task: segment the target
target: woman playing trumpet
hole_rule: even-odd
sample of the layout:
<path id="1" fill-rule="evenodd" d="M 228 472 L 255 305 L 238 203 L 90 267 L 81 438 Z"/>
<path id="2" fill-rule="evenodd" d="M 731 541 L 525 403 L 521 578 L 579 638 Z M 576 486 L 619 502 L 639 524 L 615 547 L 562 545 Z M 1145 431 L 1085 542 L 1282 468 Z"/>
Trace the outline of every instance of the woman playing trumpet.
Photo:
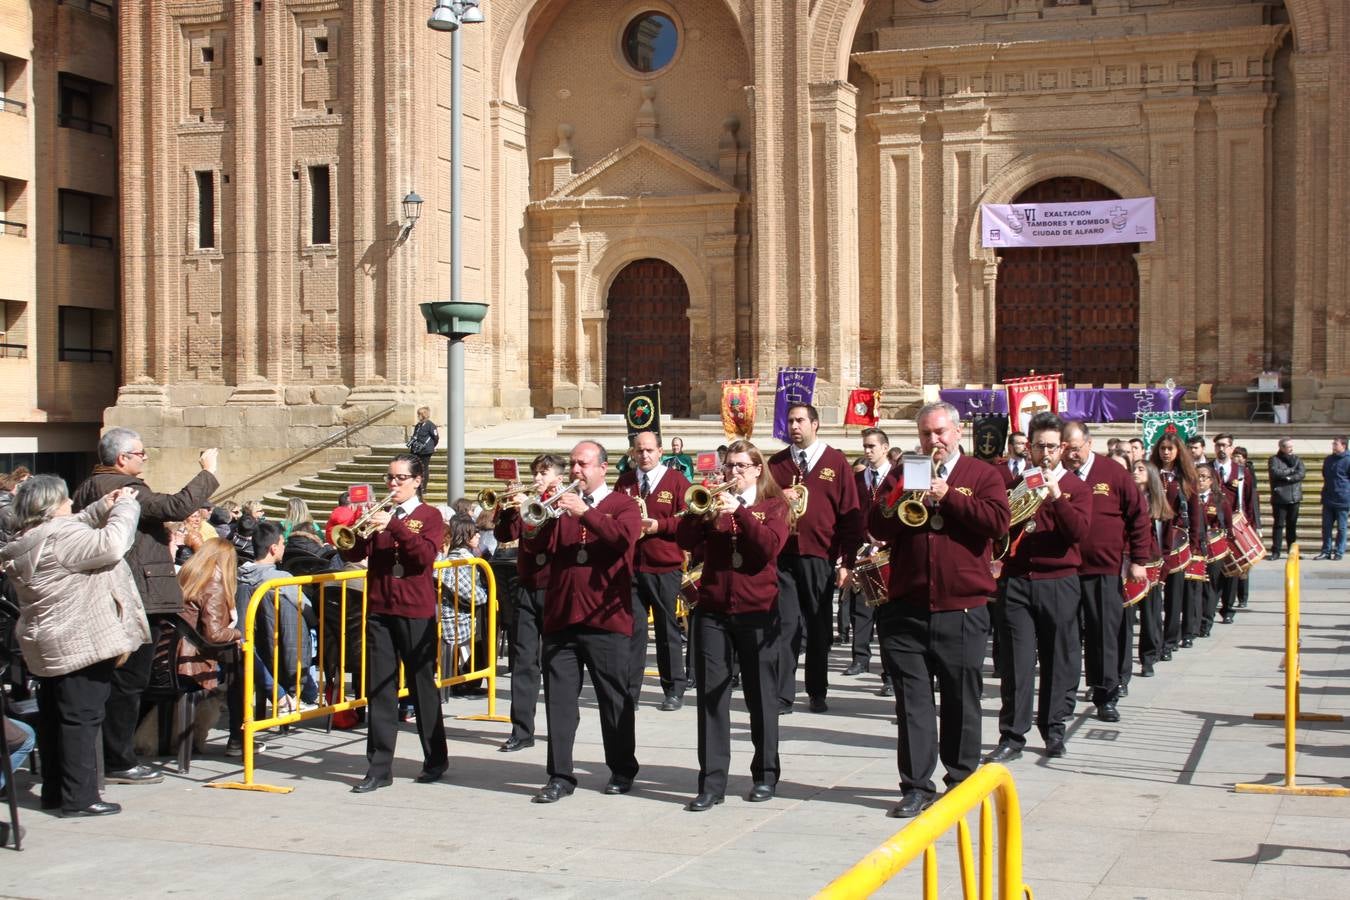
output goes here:
<path id="1" fill-rule="evenodd" d="M 700 768 L 698 796 L 685 808 L 700 813 L 723 801 L 730 762 L 730 702 L 733 658 L 739 659 L 755 752 L 750 766 L 755 785 L 746 800 L 757 803 L 773 798 L 779 776 L 777 691 L 780 630 L 777 561 L 788 535 L 788 505 L 758 449 L 746 440 L 729 445 L 723 472 L 733 487 L 716 495 L 708 517 L 684 516 L 676 529 L 679 546 L 703 558 L 699 605 L 693 615 L 693 662 L 698 688 L 698 751 Z"/>

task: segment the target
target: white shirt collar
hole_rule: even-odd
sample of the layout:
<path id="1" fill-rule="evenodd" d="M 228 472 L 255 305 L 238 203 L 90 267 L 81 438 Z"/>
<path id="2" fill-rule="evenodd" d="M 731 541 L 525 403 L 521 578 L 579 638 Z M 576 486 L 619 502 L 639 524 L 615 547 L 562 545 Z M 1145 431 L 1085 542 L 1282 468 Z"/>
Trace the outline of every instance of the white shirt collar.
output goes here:
<path id="1" fill-rule="evenodd" d="M 744 501 L 744 505 L 749 506 L 753 505 L 756 501 L 757 497 L 757 486 L 752 484 L 741 494 L 739 495 Z"/>
<path id="2" fill-rule="evenodd" d="M 875 469 L 875 484 L 879 485 L 884 481 L 888 474 L 891 467 L 888 459 L 885 459 L 880 466 Z"/>
<path id="3" fill-rule="evenodd" d="M 1080 467 L 1081 473 L 1077 476 L 1085 480 L 1089 475 L 1092 467 L 1095 461 L 1096 453 L 1089 453 L 1084 464 Z"/>
<path id="4" fill-rule="evenodd" d="M 411 514 L 418 506 L 422 505 L 421 500 L 414 494 L 395 508 L 402 509 L 405 517 Z"/>
<path id="5" fill-rule="evenodd" d="M 595 490 L 591 493 L 592 499 L 592 507 L 598 506 L 599 504 L 611 491 L 607 484 L 603 483 Z M 586 492 L 583 486 L 581 490 L 583 498 Z"/>
<path id="6" fill-rule="evenodd" d="M 644 474 L 649 479 L 649 487 L 652 491 L 665 475 L 668 467 L 662 463 L 659 463 L 649 471 L 645 473 L 641 469 L 636 469 L 636 474 L 639 487 Z"/>
<path id="7" fill-rule="evenodd" d="M 963 453 L 961 448 L 958 444 L 955 454 L 951 456 L 946 460 L 938 465 L 941 467 L 946 467 L 946 478 L 950 479 L 954 470 L 957 465 L 963 458 Z"/>
<path id="8" fill-rule="evenodd" d="M 796 464 L 799 452 L 806 452 L 807 462 L 806 471 L 809 473 L 815 466 L 820 459 L 827 446 L 824 441 L 816 440 L 809 448 L 799 448 L 794 445 L 790 445 L 790 453 L 792 461 Z"/>

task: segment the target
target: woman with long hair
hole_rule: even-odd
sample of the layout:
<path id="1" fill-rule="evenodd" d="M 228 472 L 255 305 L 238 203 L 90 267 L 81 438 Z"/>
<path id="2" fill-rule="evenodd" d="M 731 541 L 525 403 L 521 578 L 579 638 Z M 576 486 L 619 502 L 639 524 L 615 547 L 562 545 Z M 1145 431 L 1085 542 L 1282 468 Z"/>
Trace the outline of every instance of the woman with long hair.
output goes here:
<path id="1" fill-rule="evenodd" d="M 1164 555 L 1184 538 L 1189 543 L 1192 556 L 1203 552 L 1204 544 L 1203 516 L 1194 464 L 1187 448 L 1176 434 L 1168 433 L 1159 438 L 1152 449 L 1149 460 L 1157 469 L 1163 484 L 1167 501 L 1175 515 L 1164 535 L 1161 548 Z M 1202 595 L 1202 584 L 1187 579 L 1183 571 L 1166 576 L 1164 591 L 1164 649 L 1159 656 L 1159 661 L 1168 661 L 1177 647 L 1190 648 L 1199 629 Z"/>
<path id="2" fill-rule="evenodd" d="M 302 498 L 292 497 L 287 500 L 287 510 L 283 525 L 283 538 L 287 539 L 296 532 L 315 535 L 322 542 L 323 532 L 315 522 L 306 502 Z"/>
<path id="3" fill-rule="evenodd" d="M 733 660 L 739 660 L 746 704 L 749 710 L 754 753 L 750 770 L 755 783 L 746 800 L 759 803 L 773 798 L 779 777 L 777 693 L 780 630 L 777 560 L 788 536 L 788 504 L 758 449 L 747 441 L 736 441 L 727 448 L 723 474 L 734 486 L 720 493 L 707 515 L 680 518 L 676 535 L 680 547 L 703 559 L 698 606 L 694 609 L 691 640 L 698 693 L 698 754 L 700 766 L 698 795 L 685 808 L 700 813 L 724 801 L 731 754 L 730 711 Z"/>
<path id="4" fill-rule="evenodd" d="M 116 814 L 122 807 L 101 800 L 98 781 L 97 748 L 114 670 L 151 637 L 139 590 L 124 558 L 134 542 L 140 510 L 133 487 L 119 488 L 74 515 L 64 480 L 56 476 L 36 475 L 19 485 L 6 515 L 13 539 L 0 548 L 0 563 L 17 589 L 20 608 L 17 631 L 25 665 L 40 680 L 38 733 L 43 765 L 42 806 L 61 810 L 62 816 L 94 816 Z"/>
<path id="5" fill-rule="evenodd" d="M 1159 471 L 1152 463 L 1142 459 L 1133 463 L 1132 474 L 1143 495 L 1151 525 L 1150 531 L 1152 548 L 1151 559 L 1162 559 L 1166 533 L 1174 517 Z M 1166 651 L 1164 639 L 1162 584 L 1153 586 L 1138 607 L 1139 623 L 1138 650 L 1142 677 L 1151 677 L 1154 673 L 1154 666 Z"/>
<path id="6" fill-rule="evenodd" d="M 180 570 L 178 580 L 185 600 L 179 616 L 209 644 L 239 643 L 243 639 L 240 630 L 232 625 L 236 609 L 235 602 L 238 560 L 235 549 L 230 542 L 217 538 L 204 543 Z M 211 691 L 219 685 L 221 660 L 208 654 L 185 637 L 180 640 L 178 675 L 195 683 L 201 691 Z"/>

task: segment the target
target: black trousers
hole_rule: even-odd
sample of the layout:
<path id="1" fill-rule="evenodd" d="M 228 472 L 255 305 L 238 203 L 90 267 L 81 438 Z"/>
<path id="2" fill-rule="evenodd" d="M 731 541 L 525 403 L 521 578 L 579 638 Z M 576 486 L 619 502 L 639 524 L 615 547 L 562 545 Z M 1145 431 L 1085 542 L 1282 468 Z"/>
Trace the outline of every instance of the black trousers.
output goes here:
<path id="1" fill-rule="evenodd" d="M 1039 659 L 1040 679 L 1035 721 L 1042 738 L 1063 738 L 1067 721 L 1073 712 L 1081 662 L 1081 645 L 1078 626 L 1079 578 L 1075 575 L 1052 579 L 1009 578 L 1003 582 L 1000 645 L 1000 739 L 1021 750 L 1032 723 L 1033 689 Z"/>
<path id="2" fill-rule="evenodd" d="M 730 713 L 734 661 L 740 659 L 745 702 L 749 712 L 754 754 L 750 765 L 755 784 L 777 785 L 781 771 L 778 747 L 777 670 L 780 658 L 780 623 L 776 612 L 727 615 L 700 611 L 694 614 L 693 625 L 697 638 L 694 664 L 698 689 L 698 728 L 699 792 L 725 795 L 731 758 L 731 736 Z"/>
<path id="3" fill-rule="evenodd" d="M 1273 516 L 1274 520 L 1272 536 L 1272 552 L 1277 554 L 1282 553 L 1287 553 L 1290 547 L 1297 542 L 1297 522 L 1300 505 L 1272 502 Z"/>
<path id="4" fill-rule="evenodd" d="M 370 614 L 367 618 L 368 735 L 367 740 L 368 776 L 390 778 L 398 728 L 399 662 L 403 665 L 411 699 L 416 711 L 416 724 L 422 747 L 425 771 L 440 772 L 448 767 L 448 748 L 435 672 L 439 645 L 436 618 L 411 618 L 386 614 Z"/>
<path id="5" fill-rule="evenodd" d="M 846 604 L 850 607 L 849 616 L 852 635 L 852 662 L 869 665 L 872 653 L 871 646 L 875 628 L 875 608 L 867 604 L 865 594 L 857 587 L 851 585 L 843 594 Z"/>
<path id="6" fill-rule="evenodd" d="M 1165 646 L 1163 626 L 1163 589 L 1160 585 L 1152 588 L 1138 605 L 1139 615 L 1139 639 L 1138 643 L 1139 657 L 1141 664 L 1153 665 L 1157 662 Z"/>
<path id="7" fill-rule="evenodd" d="M 1123 610 L 1123 615 L 1118 644 L 1119 650 L 1117 658 L 1118 684 L 1123 687 L 1128 687 L 1132 676 L 1135 645 L 1135 633 L 1138 621 L 1138 604 Z"/>
<path id="8" fill-rule="evenodd" d="M 785 554 L 779 556 L 780 617 L 783 629 L 780 650 L 778 701 L 781 707 L 789 707 L 795 702 L 798 659 L 804 647 L 806 655 L 805 688 L 810 697 L 825 698 L 828 688 L 828 659 L 833 640 L 833 602 L 835 586 L 832 568 L 828 560 L 817 557 L 791 556 Z"/>
<path id="9" fill-rule="evenodd" d="M 1093 689 L 1093 703 L 1099 705 L 1116 700 L 1120 680 L 1121 634 L 1125 621 L 1121 579 L 1119 575 L 1079 575 L 1081 600 L 1083 649 L 1087 682 Z"/>
<path id="10" fill-rule="evenodd" d="M 548 736 L 548 774 L 550 778 L 560 778 L 575 784 L 573 748 L 580 715 L 578 700 L 582 686 L 583 670 L 588 671 L 596 694 L 605 760 L 614 778 L 633 779 L 638 771 L 635 749 L 635 706 L 628 688 L 631 635 L 575 626 L 543 636 L 544 685 Z"/>
<path id="11" fill-rule="evenodd" d="M 1182 640 L 1182 629 L 1183 613 L 1186 597 L 1186 580 L 1183 571 L 1166 575 L 1163 587 L 1163 631 L 1165 647 L 1169 650 L 1175 650 Z"/>
<path id="12" fill-rule="evenodd" d="M 629 689 L 635 705 L 639 702 L 642 685 L 645 675 L 648 640 L 648 610 L 652 613 L 656 642 L 657 659 L 661 685 L 665 696 L 683 696 L 686 686 L 683 647 L 676 611 L 676 599 L 683 576 L 679 570 L 665 573 L 635 573 L 633 583 L 633 606 L 634 622 L 631 645 L 631 667 Z"/>
<path id="13" fill-rule="evenodd" d="M 115 671 L 114 660 L 108 659 L 64 675 L 40 679 L 38 699 L 39 713 L 37 735 L 43 775 L 41 799 L 43 808 L 79 809 L 99 801 L 97 755 L 100 727 L 106 724 L 105 715 Z"/>
<path id="14" fill-rule="evenodd" d="M 1210 633 L 1215 622 L 1222 592 L 1222 582 L 1224 578 L 1219 563 L 1207 563 L 1207 569 L 1208 581 L 1200 583 L 1202 602 L 1202 608 L 1200 633 L 1205 636 Z"/>
<path id="15" fill-rule="evenodd" d="M 894 681 L 898 732 L 897 757 L 901 788 L 936 792 L 933 776 L 939 757 L 946 770 L 944 781 L 949 788 L 963 781 L 978 767 L 981 748 L 981 712 L 982 668 L 990 626 L 988 607 L 932 612 L 923 607 L 896 601 L 878 608 L 876 618 L 882 664 Z M 932 687 L 936 676 L 942 700 L 939 711 Z"/>
<path id="16" fill-rule="evenodd" d="M 1193 639 L 1199 635 L 1203 628 L 1203 618 L 1204 596 L 1209 582 L 1186 578 L 1184 584 L 1181 630 L 1184 639 Z"/>
<path id="17" fill-rule="evenodd" d="M 536 711 L 541 681 L 542 633 L 545 589 L 530 589 L 522 585 L 517 588 L 515 615 L 512 625 L 511 648 L 511 736 L 522 740 L 534 737 Z"/>
<path id="18" fill-rule="evenodd" d="M 105 717 L 102 726 L 105 771 L 118 772 L 135 767 L 139 763 L 134 747 L 134 736 L 140 721 L 141 697 L 149 682 L 154 652 L 154 641 L 139 646 L 122 666 L 112 670 Z M 149 619 L 152 636 L 159 633 L 158 623 L 165 617 L 152 615 Z"/>

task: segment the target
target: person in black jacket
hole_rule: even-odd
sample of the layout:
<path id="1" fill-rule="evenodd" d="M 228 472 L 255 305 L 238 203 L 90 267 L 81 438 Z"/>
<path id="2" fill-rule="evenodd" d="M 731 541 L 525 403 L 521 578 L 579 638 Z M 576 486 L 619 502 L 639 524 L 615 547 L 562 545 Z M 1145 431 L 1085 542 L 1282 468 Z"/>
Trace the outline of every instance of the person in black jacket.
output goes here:
<path id="1" fill-rule="evenodd" d="M 73 509 L 78 511 L 122 487 L 134 488 L 141 510 L 135 541 L 126 555 L 154 635 L 158 630 L 157 617 L 179 614 L 183 601 L 168 543 L 167 521 L 183 521 L 204 505 L 220 485 L 215 475 L 218 451 L 214 448 L 203 450 L 199 458 L 201 470 L 176 494 L 153 493 L 142 477 L 149 456 L 139 435 L 130 429 L 115 427 L 104 433 L 98 444 L 99 466 L 72 494 Z M 113 672 L 102 730 L 106 782 L 144 785 L 162 781 L 163 775 L 148 765 L 139 764 L 134 748 L 134 734 L 140 719 L 140 699 L 150 677 L 154 643 L 150 641 L 131 654 L 130 658 Z"/>
<path id="2" fill-rule="evenodd" d="M 1331 440 L 1331 454 L 1323 460 L 1323 485 L 1321 494 L 1322 514 L 1322 537 L 1321 552 L 1314 558 L 1341 561 L 1347 545 L 1347 516 L 1350 509 L 1350 456 L 1347 452 L 1347 436 L 1339 435 Z"/>
<path id="3" fill-rule="evenodd" d="M 430 407 L 423 406 L 417 409 L 417 422 L 408 443 L 409 452 L 421 460 L 423 472 L 429 475 L 431 467 L 431 458 L 439 443 L 439 435 L 437 427 L 430 419 Z M 425 489 L 426 479 L 424 479 L 418 493 L 419 499 Z"/>
<path id="4" fill-rule="evenodd" d="M 1297 542 L 1297 522 L 1299 507 L 1302 497 L 1302 483 L 1306 476 L 1306 465 L 1295 453 L 1292 438 L 1284 437 L 1279 442 L 1279 452 L 1269 459 L 1268 467 L 1271 489 L 1271 500 L 1274 524 L 1270 559 L 1277 560 L 1281 557 L 1282 541 L 1285 549 Z"/>

